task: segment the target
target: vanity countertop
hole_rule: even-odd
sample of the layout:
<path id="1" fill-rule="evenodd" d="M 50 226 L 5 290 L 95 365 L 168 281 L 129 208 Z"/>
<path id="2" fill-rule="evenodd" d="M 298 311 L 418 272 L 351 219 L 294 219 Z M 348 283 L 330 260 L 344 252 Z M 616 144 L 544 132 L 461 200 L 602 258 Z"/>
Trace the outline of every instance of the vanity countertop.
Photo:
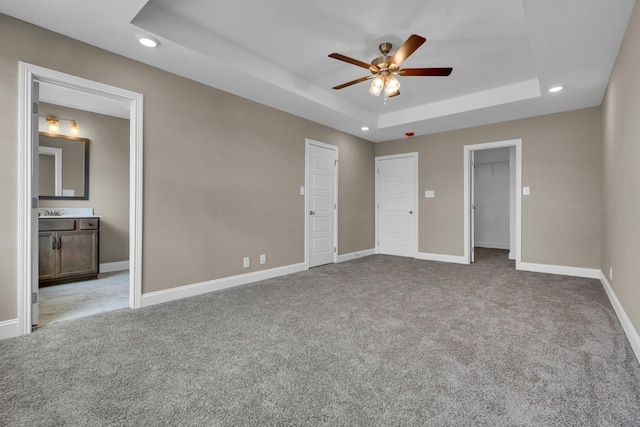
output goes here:
<path id="1" fill-rule="evenodd" d="M 103 215 L 95 215 L 93 208 L 39 208 L 38 211 L 39 218 L 99 218 Z"/>
<path id="2" fill-rule="evenodd" d="M 67 218 L 100 218 L 103 216 L 101 215 L 94 215 L 96 214 L 88 215 L 77 215 L 69 214 L 67 215 L 41 215 L 40 214 L 39 219 L 46 219 Z"/>

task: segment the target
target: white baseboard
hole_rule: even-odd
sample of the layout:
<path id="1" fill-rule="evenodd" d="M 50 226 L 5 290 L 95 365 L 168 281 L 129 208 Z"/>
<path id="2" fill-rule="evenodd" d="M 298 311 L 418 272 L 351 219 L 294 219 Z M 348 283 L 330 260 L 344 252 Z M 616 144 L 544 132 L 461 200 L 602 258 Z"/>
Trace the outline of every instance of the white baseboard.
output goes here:
<path id="1" fill-rule="evenodd" d="M 601 273 L 599 269 L 593 269 L 576 267 L 553 265 L 521 262 L 516 264 L 516 269 L 519 270 L 544 273 L 586 278 L 599 279 Z"/>
<path id="2" fill-rule="evenodd" d="M 600 272 L 599 278 L 605 290 L 614 309 L 626 335 L 638 361 L 640 362 L 640 337 L 630 320 L 612 288 L 605 276 L 604 273 Z"/>
<path id="3" fill-rule="evenodd" d="M 463 264 L 469 264 L 465 260 L 464 256 L 459 256 L 439 254 L 427 253 L 418 252 L 415 258 L 418 259 L 433 261 L 452 263 Z"/>
<path id="4" fill-rule="evenodd" d="M 10 320 L 0 322 L 0 340 L 15 337 L 20 335 L 18 329 L 18 318 Z"/>
<path id="5" fill-rule="evenodd" d="M 148 293 L 142 295 L 141 306 L 144 307 L 211 292 L 215 291 L 248 284 L 259 281 L 304 271 L 307 269 L 305 263 L 301 263 L 288 266 L 274 268 L 215 280 L 188 285 L 178 287 L 166 290 Z"/>
<path id="6" fill-rule="evenodd" d="M 104 263 L 100 264 L 100 273 L 104 273 L 117 271 L 128 270 L 129 268 L 129 262 L 128 260 L 126 261 L 114 262 L 108 263 Z"/>
<path id="7" fill-rule="evenodd" d="M 484 243 L 475 241 L 474 244 L 475 247 L 488 248 L 493 249 L 497 249 L 510 250 L 510 244 L 508 243 L 485 242 Z"/>
<path id="8" fill-rule="evenodd" d="M 376 253 L 375 249 L 371 249 L 367 250 L 359 251 L 356 252 L 340 255 L 337 258 L 337 262 L 339 263 L 352 260 L 358 258 L 374 255 Z"/>

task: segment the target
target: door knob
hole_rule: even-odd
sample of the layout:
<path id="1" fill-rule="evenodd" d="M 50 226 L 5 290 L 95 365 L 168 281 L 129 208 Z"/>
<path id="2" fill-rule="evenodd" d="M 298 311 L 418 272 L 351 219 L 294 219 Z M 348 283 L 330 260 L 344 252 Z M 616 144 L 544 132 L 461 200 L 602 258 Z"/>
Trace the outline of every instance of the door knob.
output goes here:
<path id="1" fill-rule="evenodd" d="M 315 215 L 315 211 L 312 210 L 308 213 L 311 215 Z"/>
<path id="2" fill-rule="evenodd" d="M 413 214 L 413 211 L 409 211 L 409 214 Z"/>

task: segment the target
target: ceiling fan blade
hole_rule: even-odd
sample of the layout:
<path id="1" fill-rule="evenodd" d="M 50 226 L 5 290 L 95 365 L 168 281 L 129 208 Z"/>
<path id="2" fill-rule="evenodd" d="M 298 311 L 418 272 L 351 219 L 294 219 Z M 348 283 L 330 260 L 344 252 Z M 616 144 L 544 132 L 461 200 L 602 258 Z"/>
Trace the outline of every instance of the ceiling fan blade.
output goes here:
<path id="1" fill-rule="evenodd" d="M 346 62 L 363 68 L 370 69 L 373 67 L 372 65 L 337 53 L 333 53 L 329 55 L 327 55 L 331 58 L 332 58 Z"/>
<path id="2" fill-rule="evenodd" d="M 406 68 L 398 71 L 398 75 L 403 76 L 448 76 L 452 73 L 452 68 Z"/>
<path id="3" fill-rule="evenodd" d="M 376 77 L 375 75 L 371 75 L 373 76 L 368 76 L 357 79 L 340 85 L 333 87 L 332 89 L 338 90 L 347 87 Z"/>
<path id="4" fill-rule="evenodd" d="M 415 34 L 412 34 L 394 54 L 391 58 L 388 63 L 390 64 L 394 64 L 399 67 L 415 50 L 423 44 L 426 40 L 425 38 Z"/>

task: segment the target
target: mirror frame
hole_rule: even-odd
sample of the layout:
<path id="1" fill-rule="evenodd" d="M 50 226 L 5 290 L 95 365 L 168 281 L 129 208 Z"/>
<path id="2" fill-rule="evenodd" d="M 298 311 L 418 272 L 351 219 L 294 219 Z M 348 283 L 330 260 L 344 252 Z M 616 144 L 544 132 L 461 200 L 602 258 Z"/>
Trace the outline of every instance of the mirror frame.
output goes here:
<path id="1" fill-rule="evenodd" d="M 81 196 L 55 196 L 39 195 L 39 199 L 44 200 L 89 200 L 89 139 L 86 138 L 76 137 L 59 134 L 44 132 L 39 132 L 39 136 L 45 136 L 55 138 L 78 141 L 83 143 L 84 155 L 84 163 L 83 180 L 84 184 L 83 193 Z"/>

